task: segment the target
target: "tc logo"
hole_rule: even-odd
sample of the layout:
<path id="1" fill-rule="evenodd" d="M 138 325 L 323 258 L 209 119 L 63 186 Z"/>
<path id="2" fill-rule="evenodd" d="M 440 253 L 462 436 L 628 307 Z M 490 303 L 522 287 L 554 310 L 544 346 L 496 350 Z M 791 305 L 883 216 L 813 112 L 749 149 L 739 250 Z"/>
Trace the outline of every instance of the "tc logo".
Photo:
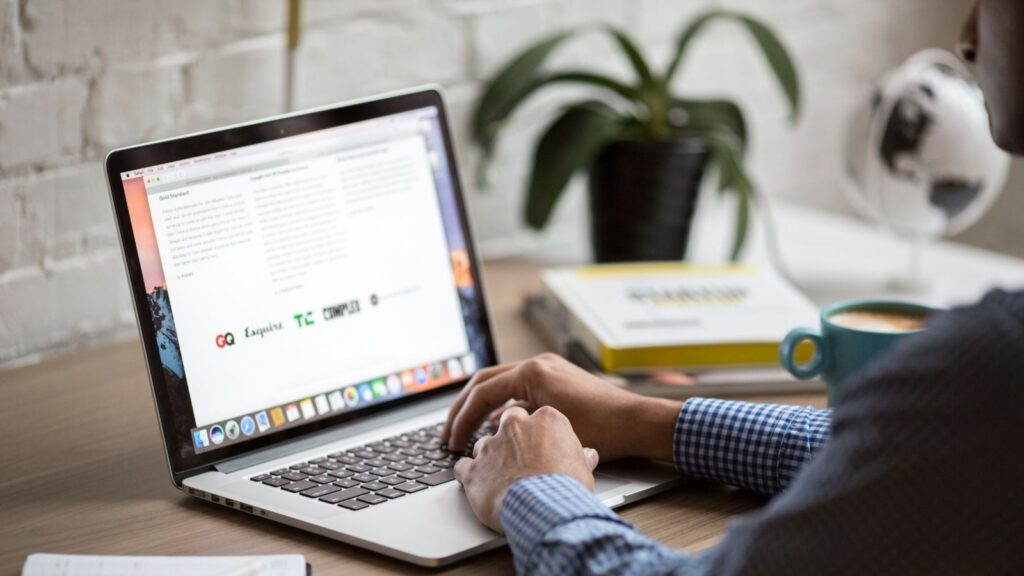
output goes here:
<path id="1" fill-rule="evenodd" d="M 228 346 L 233 346 L 235 343 L 235 338 L 232 333 L 228 332 L 227 333 L 218 335 L 216 336 L 215 341 L 217 347 L 222 349 Z"/>
<path id="2" fill-rule="evenodd" d="M 314 320 L 313 311 L 308 311 L 304 313 L 299 313 L 292 316 L 296 321 L 299 328 L 306 326 L 310 326 L 314 324 Z"/>

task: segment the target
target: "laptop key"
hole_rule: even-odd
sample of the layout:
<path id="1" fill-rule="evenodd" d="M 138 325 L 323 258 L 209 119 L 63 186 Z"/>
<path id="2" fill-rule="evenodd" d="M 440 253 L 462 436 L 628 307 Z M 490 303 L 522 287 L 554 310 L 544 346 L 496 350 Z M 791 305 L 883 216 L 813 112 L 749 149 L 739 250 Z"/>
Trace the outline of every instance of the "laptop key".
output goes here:
<path id="1" fill-rule="evenodd" d="M 398 473 L 398 476 L 410 480 L 421 478 L 423 474 L 413 471 L 406 471 Z"/>
<path id="2" fill-rule="evenodd" d="M 388 485 L 384 484 L 380 482 L 372 482 L 368 483 L 362 484 L 362 488 L 369 490 L 374 491 L 382 490 L 388 488 Z"/>
<path id="3" fill-rule="evenodd" d="M 298 470 L 306 467 L 306 463 L 297 463 L 299 464 L 294 464 L 288 467 L 291 469 L 294 470 Z"/>
<path id="4" fill-rule="evenodd" d="M 434 486 L 454 480 L 454 471 L 447 469 L 425 477 L 417 479 L 418 481 L 429 486 Z"/>
<path id="5" fill-rule="evenodd" d="M 412 469 L 411 465 L 404 463 L 395 463 L 390 465 L 387 467 L 397 472 L 403 472 Z"/>
<path id="6" fill-rule="evenodd" d="M 314 487 L 319 485 L 316 483 L 304 480 L 301 481 L 293 482 L 289 484 L 282 487 L 282 490 L 295 493 L 300 492 L 309 488 Z"/>
<path id="7" fill-rule="evenodd" d="M 283 475 L 280 477 L 292 481 L 298 481 L 303 480 L 308 476 L 300 472 L 293 471 Z"/>
<path id="8" fill-rule="evenodd" d="M 377 456 L 374 452 L 367 450 L 358 450 L 354 452 L 353 451 L 352 455 L 365 460 L 374 458 Z"/>
<path id="9" fill-rule="evenodd" d="M 327 475 L 319 475 L 317 476 L 313 476 L 308 479 L 319 484 L 331 484 L 335 479 Z"/>
<path id="10" fill-rule="evenodd" d="M 401 497 L 405 495 L 405 493 L 391 488 L 387 488 L 382 490 L 377 491 L 378 496 L 383 496 L 389 499 L 393 499 Z"/>
<path id="11" fill-rule="evenodd" d="M 274 487 L 280 487 L 291 483 L 291 481 L 280 477 L 272 477 L 262 482 L 263 484 L 268 485 Z"/>
<path id="12" fill-rule="evenodd" d="M 318 467 L 324 470 L 333 471 L 339 469 L 343 465 L 330 461 L 326 461 L 318 464 Z"/>
<path id="13" fill-rule="evenodd" d="M 403 483 L 407 481 L 403 478 L 400 478 L 396 476 L 392 476 L 388 477 L 382 478 L 378 481 L 387 485 L 395 485 Z"/>
<path id="14" fill-rule="evenodd" d="M 421 457 L 417 457 L 413 458 L 406 459 L 406 463 L 415 466 L 420 466 L 425 465 L 430 463 L 431 461 Z"/>
<path id="15" fill-rule="evenodd" d="M 349 479 L 343 479 L 335 482 L 334 481 L 334 485 L 343 488 L 351 488 L 359 485 L 359 483 L 353 480 Z"/>
<path id="16" fill-rule="evenodd" d="M 289 472 L 289 468 L 283 468 L 275 470 L 270 473 L 275 476 L 279 476 L 285 474 Z"/>
<path id="17" fill-rule="evenodd" d="M 428 486 L 414 482 L 408 482 L 394 486 L 394 489 L 407 493 L 414 493 L 428 488 Z"/>
<path id="18" fill-rule="evenodd" d="M 376 480 L 378 477 L 371 474 L 358 474 L 350 478 L 360 483 L 367 482 L 371 482 Z"/>
<path id="19" fill-rule="evenodd" d="M 416 468 L 415 471 L 419 472 L 423 474 L 428 475 L 433 474 L 441 470 L 439 468 L 429 465 Z"/>
<path id="20" fill-rule="evenodd" d="M 440 460 L 444 459 L 448 457 L 448 453 L 443 451 L 437 450 L 433 450 L 435 451 L 428 452 L 423 456 L 430 460 Z"/>
<path id="21" fill-rule="evenodd" d="M 319 498 L 343 489 L 339 487 L 328 484 L 314 487 L 300 492 L 301 495 L 311 498 Z"/>
<path id="22" fill-rule="evenodd" d="M 376 476 L 382 477 L 389 476 L 395 473 L 395 471 L 387 468 L 376 468 L 372 470 L 371 469 L 370 473 Z"/>
<path id="23" fill-rule="evenodd" d="M 250 478 L 251 481 L 257 482 L 261 482 L 270 478 L 271 478 L 271 475 L 267 474 L 260 474 Z"/>
<path id="24" fill-rule="evenodd" d="M 334 504 L 360 496 L 367 494 L 370 491 L 357 487 L 356 487 L 335 492 L 324 497 L 320 498 L 321 501 Z"/>
<path id="25" fill-rule="evenodd" d="M 328 453 L 327 457 L 333 459 L 337 459 L 343 456 L 344 456 L 345 452 L 337 452 L 329 454 Z"/>
<path id="26" fill-rule="evenodd" d="M 338 462 L 342 464 L 357 464 L 361 461 L 359 459 L 353 456 L 349 455 L 344 455 L 334 459 Z"/>
<path id="27" fill-rule="evenodd" d="M 319 464 L 327 461 L 327 457 L 318 457 L 320 458 L 315 458 L 308 461 L 307 460 L 307 464 L 312 465 L 317 465 Z"/>
<path id="28" fill-rule="evenodd" d="M 340 503 L 339 506 L 346 508 L 350 510 L 359 510 L 370 507 L 370 505 L 357 499 L 352 499 Z"/>
<path id="29" fill-rule="evenodd" d="M 369 471 L 372 467 L 361 464 L 354 464 L 346 467 L 347 470 L 357 473 L 361 473 Z"/>
<path id="30" fill-rule="evenodd" d="M 323 471 L 316 467 L 306 467 L 296 471 L 311 476 L 316 476 L 324 473 Z"/>
<path id="31" fill-rule="evenodd" d="M 387 501 L 388 499 L 384 497 L 373 494 L 370 494 L 359 497 L 358 500 L 370 504 L 378 504 Z"/>
<path id="32" fill-rule="evenodd" d="M 383 455 L 381 459 L 391 463 L 400 462 L 404 460 L 405 456 L 395 453 Z"/>
<path id="33" fill-rule="evenodd" d="M 333 471 L 328 473 L 329 476 L 340 479 L 347 478 L 353 475 L 353 472 L 345 470 L 339 470 Z"/>
<path id="34" fill-rule="evenodd" d="M 366 460 L 363 464 L 370 467 L 377 468 L 385 466 L 389 463 L 388 462 L 378 458 Z"/>

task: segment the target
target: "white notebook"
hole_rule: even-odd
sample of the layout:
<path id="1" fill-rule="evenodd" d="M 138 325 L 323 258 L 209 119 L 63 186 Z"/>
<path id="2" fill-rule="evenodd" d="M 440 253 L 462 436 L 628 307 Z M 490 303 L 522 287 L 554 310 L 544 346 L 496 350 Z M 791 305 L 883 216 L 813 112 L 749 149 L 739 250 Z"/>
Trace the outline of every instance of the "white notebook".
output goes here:
<path id="1" fill-rule="evenodd" d="M 306 559 L 301 555 L 232 556 L 120 556 L 74 555 L 39 553 L 28 556 L 22 571 L 22 576 L 181 576 L 187 574 L 191 576 L 307 576 Z"/>

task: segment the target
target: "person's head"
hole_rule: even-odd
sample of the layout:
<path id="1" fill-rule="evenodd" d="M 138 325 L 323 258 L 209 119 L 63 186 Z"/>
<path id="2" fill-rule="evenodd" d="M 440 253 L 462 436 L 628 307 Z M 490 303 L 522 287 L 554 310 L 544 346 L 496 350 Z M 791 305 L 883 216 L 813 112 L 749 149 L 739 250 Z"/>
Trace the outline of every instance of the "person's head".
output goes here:
<path id="1" fill-rule="evenodd" d="M 978 0 L 964 25 L 957 48 L 962 58 L 973 66 L 976 77 L 985 97 L 993 137 L 997 145 L 1014 154 L 1024 155 L 1024 0 Z"/>

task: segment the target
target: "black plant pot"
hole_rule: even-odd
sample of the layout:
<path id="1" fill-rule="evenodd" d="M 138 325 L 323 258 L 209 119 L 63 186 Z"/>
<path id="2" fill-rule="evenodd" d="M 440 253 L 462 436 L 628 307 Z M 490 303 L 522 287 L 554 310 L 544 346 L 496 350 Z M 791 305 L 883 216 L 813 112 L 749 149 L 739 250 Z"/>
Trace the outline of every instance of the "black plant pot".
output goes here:
<path id="1" fill-rule="evenodd" d="M 591 239 L 595 260 L 599 262 L 682 260 L 685 256 L 692 218 L 696 205 L 700 184 L 709 156 L 708 145 L 698 137 L 658 143 L 620 141 L 611 143 L 600 152 L 591 165 L 589 175 L 591 222 Z"/>

